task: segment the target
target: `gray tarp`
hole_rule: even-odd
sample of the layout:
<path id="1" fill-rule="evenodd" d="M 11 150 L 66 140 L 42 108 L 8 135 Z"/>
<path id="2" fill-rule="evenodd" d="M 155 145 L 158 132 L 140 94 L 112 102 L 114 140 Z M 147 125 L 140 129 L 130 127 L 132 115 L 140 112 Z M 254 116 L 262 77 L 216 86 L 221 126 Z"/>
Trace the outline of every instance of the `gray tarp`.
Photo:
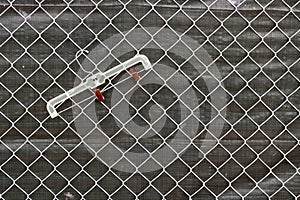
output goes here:
<path id="1" fill-rule="evenodd" d="M 96 7 L 94 1 L 80 0 L 72 1 L 68 7 L 64 1 L 42 1 L 40 9 L 36 1 L 22 0 L 13 2 L 11 7 L 8 2 L 1 0 L 0 5 L 0 112 L 0 154 L 0 197 L 7 199 L 24 199 L 28 197 L 35 199 L 64 199 L 64 195 L 69 191 L 78 200 L 82 194 L 86 199 L 106 199 L 108 194 L 114 193 L 112 199 L 162 199 L 161 194 L 168 194 L 167 199 L 188 199 L 187 194 L 193 195 L 192 199 L 215 199 L 214 195 L 224 199 L 240 199 L 239 195 L 246 195 L 250 199 L 260 199 L 272 196 L 276 199 L 289 199 L 299 194 L 300 175 L 295 172 L 300 167 L 299 128 L 299 53 L 299 6 L 289 9 L 298 1 L 246 1 L 235 9 L 227 0 L 213 1 L 189 1 L 183 5 L 180 13 L 178 4 L 172 1 L 129 1 L 124 11 L 122 1 L 103 1 Z M 164 171 L 160 170 L 142 174 L 134 174 L 108 169 L 105 165 L 90 154 L 77 134 L 75 124 L 66 122 L 73 120 L 72 112 L 65 112 L 62 118 L 49 119 L 45 100 L 49 100 L 62 92 L 73 87 L 79 66 L 75 59 L 76 52 L 81 49 L 91 50 L 107 39 L 120 32 L 131 30 L 138 23 L 136 19 L 140 19 L 138 27 L 164 27 L 193 38 L 208 52 L 221 74 L 227 98 L 226 119 L 218 146 L 203 158 L 199 158 L 198 147 L 208 142 L 200 137 L 195 139 L 193 145 Z M 152 51 L 147 50 L 147 54 L 152 62 L 164 56 L 166 52 Z M 209 104 L 203 104 L 203 124 L 209 124 Z M 174 60 L 164 61 L 168 64 L 185 62 L 180 58 L 169 54 Z M 104 126 L 106 131 L 115 131 L 108 119 Z M 261 6 L 271 3 L 263 12 Z M 205 86 L 194 84 L 205 92 Z M 130 139 L 121 142 L 130 144 Z M 100 187 L 95 187 L 95 180 Z"/>

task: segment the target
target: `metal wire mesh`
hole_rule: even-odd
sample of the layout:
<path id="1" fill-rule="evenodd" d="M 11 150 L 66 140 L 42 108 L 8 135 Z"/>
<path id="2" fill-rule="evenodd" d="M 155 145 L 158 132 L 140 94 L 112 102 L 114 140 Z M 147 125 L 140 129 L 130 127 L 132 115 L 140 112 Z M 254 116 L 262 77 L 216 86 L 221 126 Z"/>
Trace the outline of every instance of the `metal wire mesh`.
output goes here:
<path id="1" fill-rule="evenodd" d="M 203 0 L 199 1 L 171 0 L 104 1 L 84 0 L 63 1 L 33 0 L 4 1 L 0 0 L 0 123 L 0 195 L 1 199 L 239 199 L 299 199 L 300 166 L 299 151 L 299 49 L 300 3 L 294 0 L 265 1 L 261 0 L 237 1 L 231 0 Z M 135 66 L 142 78 L 138 83 L 125 71 L 106 82 L 101 88 L 106 99 L 101 103 L 95 100 L 90 90 L 62 104 L 59 117 L 51 119 L 46 110 L 46 102 L 52 98 L 75 86 L 97 71 L 104 71 L 132 57 L 137 53 L 148 55 L 153 67 L 150 71 L 141 71 L 141 66 Z"/>

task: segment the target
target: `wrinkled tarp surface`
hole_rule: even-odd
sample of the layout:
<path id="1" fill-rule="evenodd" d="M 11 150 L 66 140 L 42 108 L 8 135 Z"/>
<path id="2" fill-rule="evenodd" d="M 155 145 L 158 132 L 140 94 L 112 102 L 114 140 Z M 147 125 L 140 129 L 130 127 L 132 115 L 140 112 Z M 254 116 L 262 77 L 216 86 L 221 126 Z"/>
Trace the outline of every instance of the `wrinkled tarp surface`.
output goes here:
<path id="1" fill-rule="evenodd" d="M 168 199 L 188 199 L 189 195 L 194 199 L 238 199 L 242 196 L 252 199 L 261 199 L 269 197 L 276 199 L 290 199 L 299 195 L 300 174 L 299 115 L 299 48 L 300 6 L 296 0 L 277 1 L 247 0 L 243 2 L 221 0 L 213 1 L 157 1 L 153 0 L 121 1 L 92 1 L 84 0 L 66 1 L 52 0 L 38 1 L 22 0 L 10 2 L 1 0 L 0 7 L 0 127 L 0 196 L 5 199 L 54 199 L 65 199 L 68 192 L 76 199 L 105 199 L 112 194 L 112 199 L 161 199 L 163 194 Z M 197 147 L 205 145 L 207 141 L 200 137 L 195 139 L 189 148 L 164 170 L 145 173 L 127 173 L 109 168 L 91 154 L 82 142 L 72 121 L 73 115 L 71 111 L 66 112 L 60 117 L 51 120 L 46 110 L 46 101 L 73 87 L 79 67 L 74 55 L 83 48 L 90 51 L 103 41 L 121 32 L 133 30 L 135 26 L 144 28 L 151 27 L 165 28 L 190 37 L 197 41 L 208 53 L 220 72 L 227 99 L 225 122 L 217 146 L 201 159 Z M 151 62 L 169 54 L 167 51 L 145 51 Z M 209 124 L 209 112 L 204 110 L 212 107 L 208 104 L 203 104 L 203 124 Z M 170 55 L 171 59 L 164 62 L 168 65 L 181 63 L 183 59 Z M 113 125 L 107 122 L 105 131 L 109 132 Z M 108 91 L 107 98 L 111 97 Z"/>

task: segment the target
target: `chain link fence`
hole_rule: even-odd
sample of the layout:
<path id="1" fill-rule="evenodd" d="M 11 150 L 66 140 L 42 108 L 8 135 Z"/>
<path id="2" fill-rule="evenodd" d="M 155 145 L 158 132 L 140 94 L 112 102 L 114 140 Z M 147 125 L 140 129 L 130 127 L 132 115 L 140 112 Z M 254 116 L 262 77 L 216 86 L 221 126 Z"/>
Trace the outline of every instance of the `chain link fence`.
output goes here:
<path id="1" fill-rule="evenodd" d="M 300 3 L 295 0 L 200 0 L 135 0 L 104 1 L 86 0 L 23 0 L 8 1 L 0 0 L 0 153 L 0 199 L 228 199 L 299 199 L 300 170 L 299 147 L 300 128 L 299 121 L 300 94 L 299 89 L 299 54 Z M 59 108 L 59 116 L 52 120 L 46 110 L 47 101 L 74 87 L 93 74 L 109 69 L 138 54 L 145 54 L 152 64 L 152 69 L 143 72 L 141 64 L 135 66 L 142 79 L 136 82 L 126 70 L 100 85 L 105 102 L 98 102 L 93 92 L 88 90 L 63 103 Z"/>

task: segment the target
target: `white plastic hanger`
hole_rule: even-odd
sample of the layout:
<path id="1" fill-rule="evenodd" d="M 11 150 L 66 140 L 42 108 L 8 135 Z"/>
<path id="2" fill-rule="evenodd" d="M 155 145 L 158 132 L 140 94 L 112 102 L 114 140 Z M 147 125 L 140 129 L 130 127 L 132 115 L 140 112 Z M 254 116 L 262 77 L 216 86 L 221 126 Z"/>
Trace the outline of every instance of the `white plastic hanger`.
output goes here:
<path id="1" fill-rule="evenodd" d="M 148 58 L 144 55 L 137 55 L 132 58 L 110 69 L 105 72 L 101 72 L 97 73 L 86 79 L 86 81 L 71 89 L 47 102 L 47 109 L 52 119 L 59 115 L 58 114 L 55 107 L 70 98 L 88 89 L 94 89 L 104 83 L 105 83 L 106 79 L 108 79 L 133 66 L 139 63 L 143 65 L 144 69 L 147 70 L 151 68 L 151 64 Z M 137 79 L 137 75 L 138 76 L 134 70 L 131 70 L 131 74 L 132 73 L 134 78 Z M 99 98 L 98 94 L 95 92 L 98 98 Z"/>

